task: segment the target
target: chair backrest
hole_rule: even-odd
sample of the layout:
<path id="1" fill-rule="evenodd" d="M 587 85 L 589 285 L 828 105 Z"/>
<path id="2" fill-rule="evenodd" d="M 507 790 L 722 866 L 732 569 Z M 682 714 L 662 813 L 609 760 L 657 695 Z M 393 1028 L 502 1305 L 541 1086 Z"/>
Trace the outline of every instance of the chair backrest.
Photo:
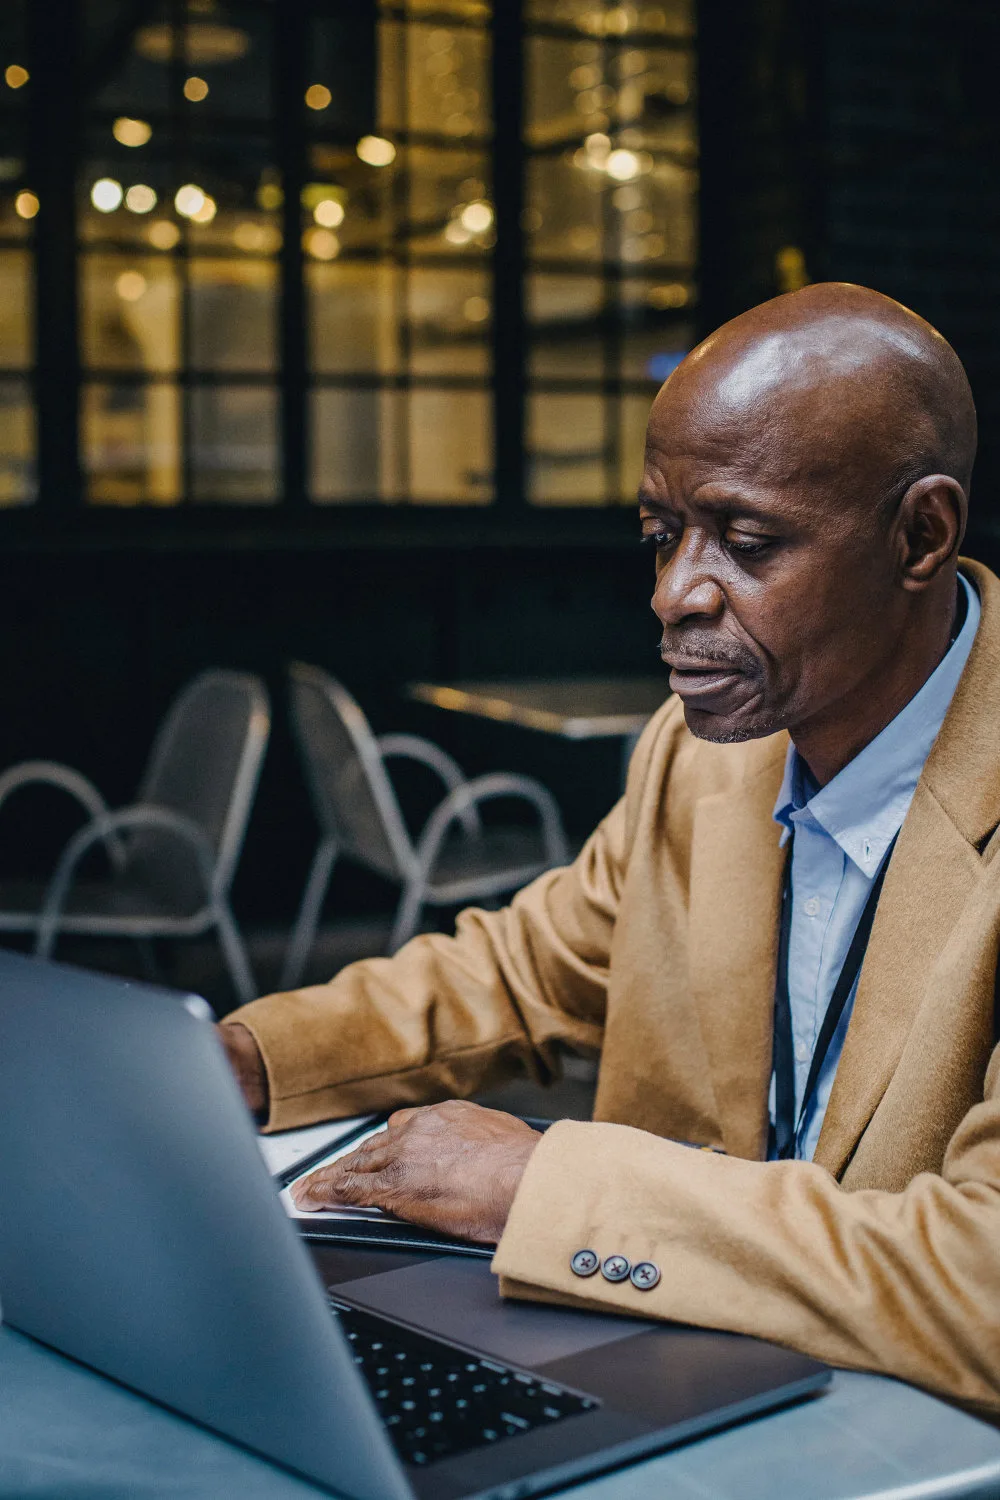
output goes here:
<path id="1" fill-rule="evenodd" d="M 249 673 L 212 669 L 199 674 L 176 696 L 158 730 L 136 800 L 166 808 L 189 818 L 204 832 L 213 855 L 215 893 L 227 892 L 242 848 L 270 730 L 270 703 L 262 680 Z M 206 896 L 192 854 L 177 839 L 151 829 L 138 832 L 128 841 L 127 876 L 184 905 L 199 906 Z"/>
<path id="2" fill-rule="evenodd" d="M 342 684 L 320 669 L 295 662 L 289 667 L 292 723 L 317 819 L 325 837 L 335 839 L 340 852 L 394 880 L 405 879 L 416 858 L 397 800 L 372 731 L 358 703 Z"/>

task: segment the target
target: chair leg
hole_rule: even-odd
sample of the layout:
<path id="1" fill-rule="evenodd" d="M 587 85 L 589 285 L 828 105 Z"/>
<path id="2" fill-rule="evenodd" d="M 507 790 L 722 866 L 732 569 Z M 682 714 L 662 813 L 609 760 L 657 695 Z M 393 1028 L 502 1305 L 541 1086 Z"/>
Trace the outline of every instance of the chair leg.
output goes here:
<path id="1" fill-rule="evenodd" d="M 297 986 L 314 943 L 324 900 L 327 892 L 338 852 L 336 841 L 330 838 L 323 838 L 317 847 L 304 890 L 300 906 L 285 954 L 280 982 L 282 989 L 292 989 Z"/>
<path id="2" fill-rule="evenodd" d="M 404 887 L 397 910 L 388 945 L 388 955 L 392 955 L 409 940 L 416 932 L 424 902 L 425 888 L 422 883 L 411 882 Z"/>
<path id="3" fill-rule="evenodd" d="M 240 1001 L 245 1005 L 257 997 L 256 986 L 245 945 L 227 901 L 220 900 L 215 903 L 215 919 L 221 947 L 233 986 Z"/>

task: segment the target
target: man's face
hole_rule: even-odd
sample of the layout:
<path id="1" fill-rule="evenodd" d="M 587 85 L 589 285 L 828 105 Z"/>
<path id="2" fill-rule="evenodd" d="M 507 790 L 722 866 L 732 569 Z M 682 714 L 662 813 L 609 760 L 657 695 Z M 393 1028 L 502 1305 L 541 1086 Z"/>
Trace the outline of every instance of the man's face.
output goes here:
<path id="1" fill-rule="evenodd" d="M 687 386 L 661 392 L 650 420 L 640 506 L 643 534 L 656 552 L 656 585 L 651 604 L 663 627 L 661 654 L 671 669 L 670 686 L 682 699 L 689 728 L 699 737 L 720 742 L 744 740 L 821 720 L 866 691 L 896 647 L 905 612 L 888 524 L 879 505 L 880 465 L 855 448 L 837 462 L 836 438 L 807 401 L 798 423 L 794 409 L 772 410 L 769 402 L 730 412 L 713 397 L 700 399 Z"/>

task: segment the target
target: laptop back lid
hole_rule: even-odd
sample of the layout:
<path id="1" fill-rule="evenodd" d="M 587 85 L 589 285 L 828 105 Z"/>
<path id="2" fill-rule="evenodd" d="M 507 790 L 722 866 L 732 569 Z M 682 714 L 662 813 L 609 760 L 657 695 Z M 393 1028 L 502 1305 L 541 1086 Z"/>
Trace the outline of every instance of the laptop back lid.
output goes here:
<path id="1" fill-rule="evenodd" d="M 0 1157 L 0 1298 L 5 1322 L 251 1448 L 360 1500 L 395 1500 L 413 1494 L 332 1315 L 307 1253 L 284 1215 L 203 1000 L 0 951 L 0 1090 L 6 1125 Z"/>

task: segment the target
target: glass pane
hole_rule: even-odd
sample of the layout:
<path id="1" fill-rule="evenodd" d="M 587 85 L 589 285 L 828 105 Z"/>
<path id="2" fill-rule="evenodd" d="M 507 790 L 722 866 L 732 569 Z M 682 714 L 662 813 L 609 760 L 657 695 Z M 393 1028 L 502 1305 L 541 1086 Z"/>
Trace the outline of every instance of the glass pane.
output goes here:
<path id="1" fill-rule="evenodd" d="M 605 340 L 601 322 L 604 293 L 603 282 L 597 277 L 579 274 L 534 273 L 528 277 L 527 288 L 531 341 L 530 370 L 533 375 L 578 380 L 600 379 L 605 369 Z"/>
<path id="2" fill-rule="evenodd" d="M 387 501 L 399 499 L 403 492 L 401 478 L 405 455 L 401 447 L 402 433 L 399 415 L 405 396 L 396 391 L 320 389 L 312 397 L 312 436 L 311 486 L 313 498 L 319 503 Z"/>
<path id="3" fill-rule="evenodd" d="M 88 498 L 91 502 L 122 505 L 175 503 L 181 496 L 179 389 L 173 384 L 92 383 L 84 386 L 81 417 L 83 458 Z"/>
<path id="4" fill-rule="evenodd" d="M 81 352 L 84 368 L 158 372 L 173 371 L 179 364 L 180 332 L 180 293 L 176 263 L 169 258 L 114 255 L 91 253 L 81 257 Z"/>
<path id="5" fill-rule="evenodd" d="M 686 38 L 693 33 L 692 0 L 667 0 L 657 5 L 609 4 L 602 5 L 592 0 L 527 0 L 527 16 L 532 22 L 556 25 L 595 37 L 616 39 L 636 33 L 662 34 L 669 37 Z"/>
<path id="6" fill-rule="evenodd" d="M 464 391 L 412 390 L 408 399 L 409 496 L 416 502 L 482 504 L 492 499 L 492 443 L 490 431 L 490 400 L 486 391 Z"/>
<path id="7" fill-rule="evenodd" d="M 407 28 L 407 125 L 411 131 L 461 137 L 487 134 L 490 119 L 488 37 L 484 32 L 464 27 L 432 26 L 412 24 Z"/>
<path id="8" fill-rule="evenodd" d="M 309 293 L 309 329 L 312 369 L 322 373 L 395 371 L 399 365 L 398 336 L 400 273 L 394 265 L 351 261 L 328 264 L 314 263 L 306 268 Z"/>
<path id="9" fill-rule="evenodd" d="M 489 370 L 490 282 L 485 270 L 453 268 L 446 271 L 413 269 L 408 274 L 409 304 L 410 366 L 415 373 L 485 375 Z"/>
<path id="10" fill-rule="evenodd" d="M 619 497 L 621 504 L 635 505 L 642 473 L 645 444 L 645 433 L 652 401 L 653 392 L 648 396 L 628 395 L 621 398 L 619 413 L 620 426 L 619 439 Z"/>
<path id="11" fill-rule="evenodd" d="M 605 439 L 605 403 L 600 395 L 536 393 L 530 397 L 528 410 L 529 498 L 535 504 L 605 504 L 608 499 Z"/>
<path id="12" fill-rule="evenodd" d="M 695 294 L 690 281 L 665 280 L 653 282 L 639 280 L 622 282 L 620 294 L 621 318 L 621 375 L 631 379 L 646 379 L 659 385 L 694 345 L 696 335 L 689 313 Z"/>
<path id="13" fill-rule="evenodd" d="M 413 147 L 407 152 L 409 213 L 408 236 L 410 250 L 428 255 L 460 256 L 465 259 L 482 256 L 492 248 L 495 238 L 492 206 L 489 197 L 488 159 L 484 153 L 464 150 L 440 150 L 427 147 Z"/>
<path id="14" fill-rule="evenodd" d="M 8 249 L 0 252 L 0 365 L 7 367 L 27 367 L 32 359 L 32 339 L 30 326 L 32 306 L 32 284 L 29 257 L 25 252 Z"/>
<path id="15" fill-rule="evenodd" d="M 189 289 L 190 362 L 194 369 L 240 372 L 271 372 L 276 366 L 276 267 L 273 262 L 255 259 L 231 260 L 200 258 L 189 262 Z"/>
<path id="16" fill-rule="evenodd" d="M 190 394 L 190 437 L 191 498 L 210 502 L 267 503 L 275 501 L 278 481 L 277 396 L 272 387 L 230 386 L 196 387 Z"/>
<path id="17" fill-rule="evenodd" d="M 602 254 L 604 177 L 579 161 L 581 150 L 552 157 L 537 158 L 528 162 L 527 195 L 527 226 L 530 251 L 533 257 L 589 262 L 600 261 Z"/>
<path id="18" fill-rule="evenodd" d="M 0 379 L 0 505 L 7 507 L 26 503 L 35 499 L 35 438 L 34 411 L 30 386 L 26 380 Z"/>

